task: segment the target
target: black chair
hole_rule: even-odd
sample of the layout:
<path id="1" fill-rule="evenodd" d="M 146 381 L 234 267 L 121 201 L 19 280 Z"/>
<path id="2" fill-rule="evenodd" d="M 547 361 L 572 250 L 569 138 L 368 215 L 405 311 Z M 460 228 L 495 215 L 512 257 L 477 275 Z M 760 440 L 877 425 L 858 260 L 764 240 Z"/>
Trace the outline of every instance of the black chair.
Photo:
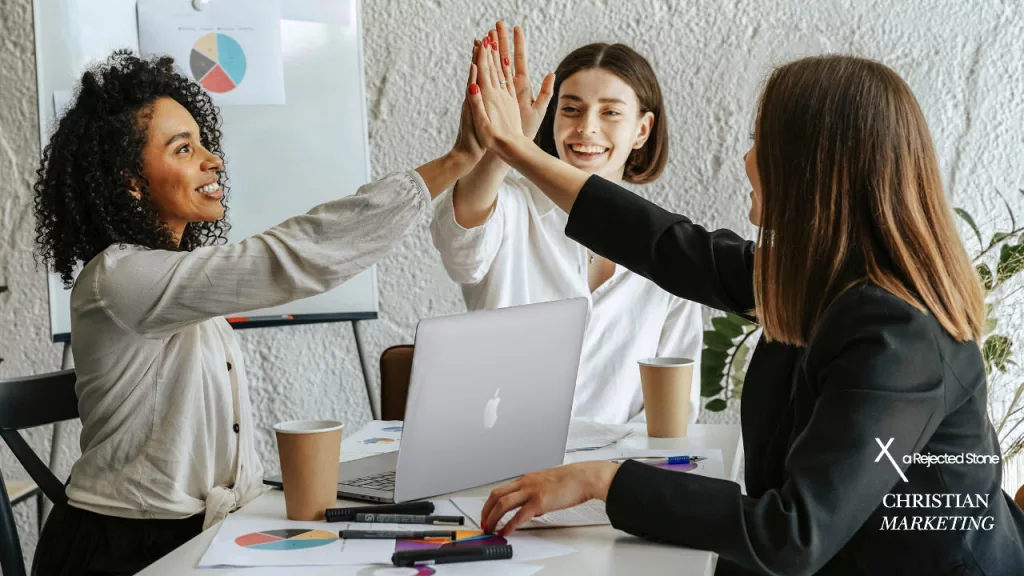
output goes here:
<path id="1" fill-rule="evenodd" d="M 64 485 L 36 455 L 18 431 L 25 429 L 78 418 L 78 403 L 74 388 L 76 379 L 73 369 L 23 378 L 0 379 L 0 435 L 46 497 L 57 506 L 67 505 L 67 498 Z M 25 566 L 9 495 L 0 472 L 0 570 L 4 576 L 25 576 Z"/>

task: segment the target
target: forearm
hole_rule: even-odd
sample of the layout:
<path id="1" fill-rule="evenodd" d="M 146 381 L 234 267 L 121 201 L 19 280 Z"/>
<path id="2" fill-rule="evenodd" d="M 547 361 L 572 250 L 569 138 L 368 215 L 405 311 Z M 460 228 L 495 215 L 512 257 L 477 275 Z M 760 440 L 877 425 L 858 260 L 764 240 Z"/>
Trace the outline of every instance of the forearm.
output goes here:
<path id="1" fill-rule="evenodd" d="M 472 169 L 475 164 L 474 160 L 466 155 L 455 151 L 452 151 L 416 168 L 428 189 L 431 199 L 435 198 L 442 192 L 450 187 Z"/>
<path id="2" fill-rule="evenodd" d="M 467 174 L 458 180 L 453 191 L 454 214 L 456 222 L 464 228 L 474 228 L 484 223 L 491 213 L 497 200 L 498 189 L 509 170 L 509 166 L 495 153 L 488 151 L 477 165 Z"/>
<path id="3" fill-rule="evenodd" d="M 531 181 L 557 205 L 567 213 L 571 212 L 572 207 L 580 190 L 589 178 L 589 174 L 572 166 L 545 152 L 524 136 L 520 135 L 514 140 L 501 142 L 496 150 L 503 160 Z"/>

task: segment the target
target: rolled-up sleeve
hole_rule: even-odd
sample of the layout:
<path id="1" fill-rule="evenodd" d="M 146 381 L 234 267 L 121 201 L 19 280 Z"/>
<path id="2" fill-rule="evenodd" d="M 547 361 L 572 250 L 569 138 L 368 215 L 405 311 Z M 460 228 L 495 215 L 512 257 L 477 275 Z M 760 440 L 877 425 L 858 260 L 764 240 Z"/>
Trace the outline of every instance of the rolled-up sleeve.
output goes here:
<path id="1" fill-rule="evenodd" d="M 190 324 L 225 315 L 274 306 L 329 291 L 369 267 L 394 248 L 429 206 L 430 197 L 422 178 L 414 171 L 397 173 L 361 187 L 356 194 L 319 205 L 303 215 L 291 218 L 268 230 L 233 244 L 203 247 L 187 252 L 163 250 L 135 250 L 123 256 L 106 251 L 93 287 L 98 301 L 117 322 L 139 335 L 159 338 Z"/>
<path id="2" fill-rule="evenodd" d="M 465 228 L 456 221 L 454 208 L 453 189 L 447 190 L 435 201 L 434 214 L 430 227 L 433 243 L 439 252 L 444 266 L 451 279 L 460 284 L 476 284 L 486 276 L 500 248 L 505 232 L 506 211 L 510 208 L 508 198 L 510 193 L 504 184 L 499 188 L 498 197 L 493 210 L 484 223 L 472 228 Z"/>

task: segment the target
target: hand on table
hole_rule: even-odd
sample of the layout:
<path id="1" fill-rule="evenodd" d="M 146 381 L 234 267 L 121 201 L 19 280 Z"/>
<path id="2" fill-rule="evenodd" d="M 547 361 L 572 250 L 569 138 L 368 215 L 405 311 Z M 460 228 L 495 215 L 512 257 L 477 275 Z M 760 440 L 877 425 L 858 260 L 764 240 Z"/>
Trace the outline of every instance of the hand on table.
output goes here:
<path id="1" fill-rule="evenodd" d="M 495 531 L 500 520 L 510 511 L 519 509 L 512 519 L 497 532 L 501 535 L 507 535 L 532 518 L 551 512 L 572 507 L 596 498 L 605 501 L 613 479 L 618 469 L 618 463 L 598 461 L 566 465 L 528 474 L 509 484 L 496 489 L 491 493 L 482 510 L 482 529 L 486 532 Z"/>

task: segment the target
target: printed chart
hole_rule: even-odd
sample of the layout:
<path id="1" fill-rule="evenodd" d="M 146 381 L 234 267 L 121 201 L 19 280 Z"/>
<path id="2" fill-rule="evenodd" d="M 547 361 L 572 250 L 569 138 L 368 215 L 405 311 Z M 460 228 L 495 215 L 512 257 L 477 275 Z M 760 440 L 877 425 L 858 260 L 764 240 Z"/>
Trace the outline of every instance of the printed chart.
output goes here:
<path id="1" fill-rule="evenodd" d="M 239 546 L 251 549 L 272 551 L 295 550 L 318 547 L 328 545 L 339 541 L 336 533 L 323 530 L 297 529 L 279 529 L 251 533 L 240 536 L 235 539 L 235 543 Z"/>
<path id="2" fill-rule="evenodd" d="M 217 32 L 204 35 L 193 45 L 190 56 L 190 68 L 194 78 L 210 92 L 221 94 L 231 92 L 240 85 L 246 75 L 246 55 L 240 44 L 234 38 L 224 33 Z"/>

